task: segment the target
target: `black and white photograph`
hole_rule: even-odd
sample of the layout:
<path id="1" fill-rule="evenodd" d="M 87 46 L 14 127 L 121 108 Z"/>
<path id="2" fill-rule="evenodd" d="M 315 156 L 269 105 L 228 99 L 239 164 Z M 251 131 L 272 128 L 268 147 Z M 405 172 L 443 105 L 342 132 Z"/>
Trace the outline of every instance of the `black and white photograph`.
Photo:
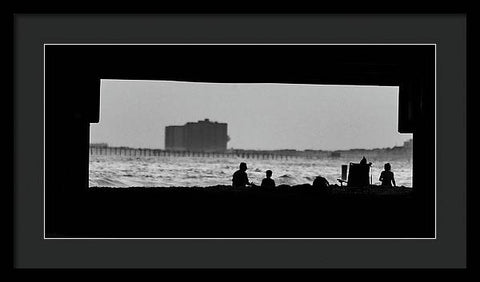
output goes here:
<path id="1" fill-rule="evenodd" d="M 467 104 L 467 72 L 467 11 L 433 10 L 431 15 L 422 11 L 369 9 L 361 2 L 362 9 L 350 14 L 345 10 L 312 9 L 260 10 L 205 10 L 189 13 L 184 10 L 161 10 L 112 7 L 111 11 L 82 9 L 66 12 L 59 10 L 19 11 L 13 14 L 14 155 L 13 216 L 13 268 L 21 270 L 65 269 L 160 270 L 254 269 L 329 270 L 464 269 L 469 267 L 467 252 L 467 188 L 469 180 L 467 171 Z"/>
<path id="2" fill-rule="evenodd" d="M 47 135 L 46 238 L 241 238 L 250 239 L 273 238 L 435 238 L 435 182 L 433 173 L 435 140 L 432 130 L 434 122 L 435 45 L 276 44 L 98 45 L 45 45 Z M 50 166 L 65 166 L 74 154 L 80 163 L 65 169 L 83 179 L 82 184 L 56 191 L 47 185 L 58 180 L 58 171 L 50 173 Z M 74 63 L 89 81 L 70 80 L 62 67 Z M 83 93 L 73 100 L 66 94 L 64 104 L 59 104 L 58 96 L 70 91 Z M 65 194 L 68 200 L 55 200 Z M 64 129 L 75 135 L 63 134 Z"/>

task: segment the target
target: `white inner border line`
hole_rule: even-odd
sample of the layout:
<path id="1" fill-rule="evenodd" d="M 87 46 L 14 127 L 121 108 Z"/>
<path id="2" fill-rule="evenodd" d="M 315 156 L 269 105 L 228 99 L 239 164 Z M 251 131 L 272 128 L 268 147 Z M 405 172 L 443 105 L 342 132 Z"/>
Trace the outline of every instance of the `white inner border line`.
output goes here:
<path id="1" fill-rule="evenodd" d="M 43 46 L 43 150 L 43 237 L 44 240 L 436 240 L 437 238 L 437 44 L 435 43 L 346 43 L 44 43 Z M 434 181 L 435 185 L 435 237 L 431 238 L 147 238 L 72 238 L 67 237 L 51 238 L 46 238 L 45 211 L 45 126 L 46 128 L 45 119 L 45 47 L 51 45 L 139 45 L 169 45 L 173 46 L 190 45 L 194 46 L 197 45 L 272 45 L 270 46 L 278 45 L 282 46 L 289 45 L 334 45 L 338 46 L 343 45 L 387 45 L 400 46 L 407 45 L 411 46 L 418 45 L 425 45 L 434 46 L 435 54 L 435 61 L 434 110 L 435 120 L 434 125 L 435 145 L 435 167 L 434 171 L 435 177 Z"/>

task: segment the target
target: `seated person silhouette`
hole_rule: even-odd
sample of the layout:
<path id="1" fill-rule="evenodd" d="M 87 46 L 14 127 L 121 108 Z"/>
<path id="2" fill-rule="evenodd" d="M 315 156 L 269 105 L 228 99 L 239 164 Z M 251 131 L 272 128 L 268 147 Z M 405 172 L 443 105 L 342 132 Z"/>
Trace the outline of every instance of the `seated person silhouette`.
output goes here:
<path id="1" fill-rule="evenodd" d="M 273 179 L 271 179 L 272 173 L 272 171 L 271 170 L 267 170 L 266 173 L 266 178 L 263 179 L 261 183 L 261 187 L 264 188 L 271 189 L 275 188 L 275 183 Z"/>
<path id="2" fill-rule="evenodd" d="M 242 162 L 240 165 L 239 170 L 236 171 L 233 175 L 232 184 L 233 188 L 243 188 L 250 184 L 246 173 L 247 167 L 246 163 Z"/>
<path id="3" fill-rule="evenodd" d="M 327 179 L 321 176 L 317 176 L 313 182 L 313 185 L 311 185 L 315 188 L 326 188 L 330 185 Z"/>
<path id="4" fill-rule="evenodd" d="M 386 163 L 384 166 L 384 171 L 382 171 L 380 176 L 379 179 L 382 183 L 381 185 L 383 186 L 387 186 L 391 187 L 393 182 L 393 186 L 396 187 L 395 179 L 394 178 L 394 174 L 391 170 L 391 166 L 390 163 Z"/>

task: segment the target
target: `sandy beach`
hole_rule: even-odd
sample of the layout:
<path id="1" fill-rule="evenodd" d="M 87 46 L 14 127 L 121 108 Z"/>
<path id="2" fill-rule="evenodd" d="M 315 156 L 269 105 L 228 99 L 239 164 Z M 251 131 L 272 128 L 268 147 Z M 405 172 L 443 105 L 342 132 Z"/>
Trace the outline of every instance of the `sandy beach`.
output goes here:
<path id="1" fill-rule="evenodd" d="M 107 192 L 113 190 L 120 190 L 119 193 L 125 192 L 138 193 L 144 192 L 149 194 L 156 193 L 185 194 L 183 193 L 206 194 L 218 193 L 223 196 L 245 194 L 262 196 L 280 197 L 295 194 L 296 196 L 317 194 L 330 198 L 354 198 L 358 199 L 365 198 L 408 197 L 412 195 L 413 191 L 411 187 L 400 186 L 396 187 L 387 187 L 376 185 L 371 185 L 367 187 L 351 187 L 336 185 L 330 185 L 326 188 L 316 188 L 309 184 L 301 185 L 279 185 L 272 189 L 266 189 L 259 186 L 240 188 L 234 188 L 228 185 L 219 185 L 203 187 L 179 187 L 175 186 L 167 187 L 134 187 L 122 188 L 100 187 L 90 187 L 89 191 L 102 191 Z"/>
<path id="2" fill-rule="evenodd" d="M 88 188 L 86 192 L 71 196 L 71 200 L 64 201 L 52 209 L 48 228 L 62 227 L 63 233 L 49 234 L 53 237 L 126 238 L 331 238 L 335 237 L 348 238 L 369 238 L 430 237 L 433 226 L 430 218 L 425 216 L 425 206 L 421 199 L 415 196 L 415 189 L 403 187 L 386 187 L 374 186 L 362 188 L 342 187 L 335 184 L 321 190 L 307 184 L 293 186 L 281 185 L 272 190 L 265 190 L 258 187 L 234 189 L 230 186 L 188 187 L 141 187 L 119 188 L 98 187 Z M 56 214 L 55 210 L 63 210 Z"/>

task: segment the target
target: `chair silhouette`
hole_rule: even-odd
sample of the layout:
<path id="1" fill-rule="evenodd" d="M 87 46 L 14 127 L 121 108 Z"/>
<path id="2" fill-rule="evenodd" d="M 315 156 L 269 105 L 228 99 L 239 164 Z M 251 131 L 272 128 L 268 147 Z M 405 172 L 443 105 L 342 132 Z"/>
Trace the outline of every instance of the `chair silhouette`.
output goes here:
<path id="1" fill-rule="evenodd" d="M 348 167 L 347 165 L 343 165 L 341 167 L 342 169 L 342 173 L 341 178 L 337 179 L 340 183 L 342 187 L 343 185 L 343 183 L 348 183 L 347 178 L 347 173 Z"/>
<path id="2" fill-rule="evenodd" d="M 343 183 L 347 183 L 348 188 L 349 187 L 364 187 L 369 185 L 370 184 L 369 180 L 370 172 L 370 164 L 349 163 L 348 176 L 349 177 L 345 180 L 344 174 L 342 170 L 342 179 L 337 179 L 341 184 L 343 187 Z"/>

